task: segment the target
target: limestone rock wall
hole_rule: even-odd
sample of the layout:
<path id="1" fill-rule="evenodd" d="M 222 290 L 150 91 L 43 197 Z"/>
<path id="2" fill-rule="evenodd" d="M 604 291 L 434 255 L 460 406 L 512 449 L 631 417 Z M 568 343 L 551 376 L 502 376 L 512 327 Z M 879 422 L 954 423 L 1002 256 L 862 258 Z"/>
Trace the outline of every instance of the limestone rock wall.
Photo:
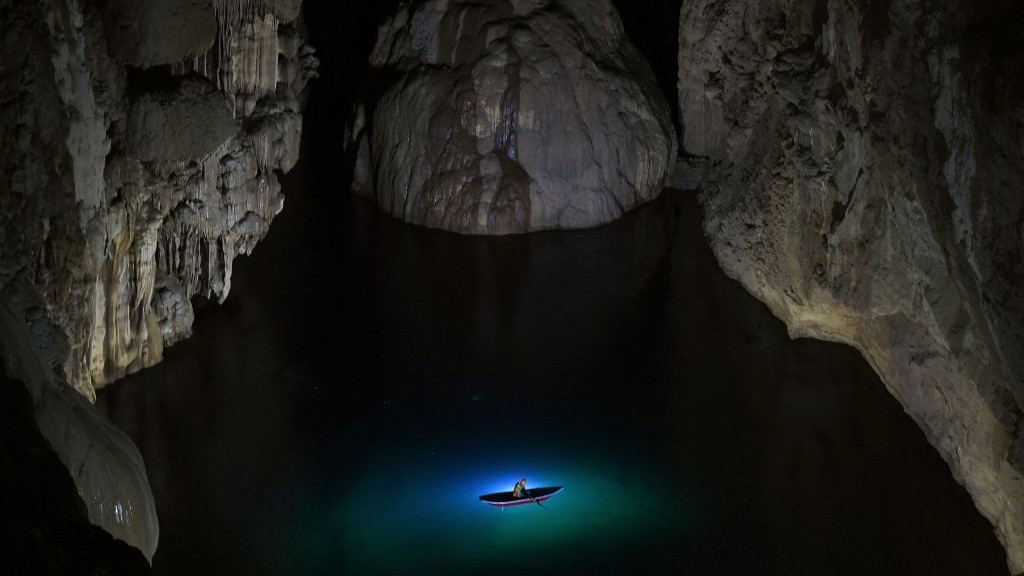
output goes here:
<path id="1" fill-rule="evenodd" d="M 0 293 L 29 292 L 40 296 L 47 319 L 57 327 L 67 349 L 57 360 L 60 374 L 88 397 L 108 381 L 159 361 L 164 347 L 189 335 L 192 318 L 190 298 L 196 294 L 225 299 L 230 289 L 231 262 L 236 255 L 250 252 L 284 203 L 276 173 L 289 170 L 298 158 L 301 96 L 308 78 L 315 75 L 316 62 L 293 22 L 298 15 L 299 2 L 98 1 L 20 2 L 5 12 L 5 80 L 0 90 L 7 105 L 2 112 L 4 177 L 0 189 Z M 165 17 L 182 26 L 173 33 L 145 34 Z"/>
<path id="2" fill-rule="evenodd" d="M 21 294 L 11 299 L 0 300 L 0 353 L 9 376 L 23 384 L 31 397 L 33 417 L 41 435 L 49 444 L 70 475 L 90 522 L 116 538 L 133 546 L 151 560 L 158 544 L 159 527 L 154 500 L 141 454 L 130 439 L 102 416 L 88 400 L 56 376 L 45 352 L 57 338 L 52 334 L 53 326 L 46 321 L 38 301 L 33 302 L 30 295 Z M 28 474 L 32 471 L 4 470 L 5 474 Z"/>
<path id="3" fill-rule="evenodd" d="M 156 518 L 143 466 L 135 447 L 74 394 L 39 382 L 69 384 L 89 401 L 97 388 L 125 374 L 159 362 L 164 348 L 189 335 L 193 317 L 190 298 L 200 295 L 224 300 L 230 291 L 232 259 L 253 249 L 284 204 L 277 175 L 292 168 L 299 152 L 302 93 L 317 64 L 311 48 L 301 39 L 300 0 L 28 0 L 1 3 L 0 24 L 4 29 L 0 74 L 0 304 L 9 310 L 11 326 L 29 326 L 33 344 L 27 354 L 38 356 L 42 374 L 18 379 L 35 386 L 36 417 L 41 430 L 70 471 L 93 521 L 152 556 L 156 543 Z M 14 350 L 29 350 L 9 341 L 2 351 L 9 367 Z"/>
<path id="4" fill-rule="evenodd" d="M 964 484 L 1005 545 L 1013 573 L 1024 572 L 1024 298 L 1024 81 L 1024 6 L 1011 1 L 929 3 L 920 0 L 796 1 L 693 0 L 683 4 L 680 23 L 679 94 L 683 154 L 691 166 L 702 166 L 706 234 L 722 267 L 786 321 L 792 336 L 809 336 L 848 343 L 861 351 Z"/>
<path id="5" fill-rule="evenodd" d="M 627 40 L 617 13 L 607 0 L 489 0 L 485 1 L 429 0 L 402 4 L 397 14 L 381 26 L 371 60 L 379 90 L 357 113 L 351 135 L 358 150 L 354 189 L 374 199 L 386 212 L 413 223 L 470 234 L 504 234 L 544 229 L 588 227 L 611 221 L 627 210 L 658 195 L 676 156 L 676 141 L 668 107 L 646 62 Z"/>

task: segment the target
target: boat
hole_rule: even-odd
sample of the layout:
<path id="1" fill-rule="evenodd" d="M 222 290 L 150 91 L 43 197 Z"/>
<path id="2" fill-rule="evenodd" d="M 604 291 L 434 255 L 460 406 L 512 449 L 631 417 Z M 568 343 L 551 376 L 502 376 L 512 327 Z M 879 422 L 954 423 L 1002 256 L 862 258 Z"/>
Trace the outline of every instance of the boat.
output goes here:
<path id="1" fill-rule="evenodd" d="M 550 498 L 555 494 L 563 489 L 562 485 L 554 487 L 548 487 L 529 489 L 525 491 L 526 496 L 522 496 L 518 497 L 514 496 L 512 491 L 495 493 L 479 496 L 480 500 L 490 505 L 502 508 L 512 506 L 540 503 Z"/>

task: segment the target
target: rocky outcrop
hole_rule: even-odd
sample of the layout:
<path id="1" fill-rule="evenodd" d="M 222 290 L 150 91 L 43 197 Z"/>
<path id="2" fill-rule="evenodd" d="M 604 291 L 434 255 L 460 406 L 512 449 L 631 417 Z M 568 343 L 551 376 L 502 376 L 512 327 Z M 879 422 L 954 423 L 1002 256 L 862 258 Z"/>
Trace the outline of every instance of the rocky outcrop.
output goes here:
<path id="1" fill-rule="evenodd" d="M 848 343 L 861 351 L 950 466 L 1005 545 L 1013 573 L 1024 572 L 1024 302 L 1019 286 L 1024 275 L 1024 92 L 1024 57 L 1020 52 L 1024 10 L 1015 2 L 840 1 L 751 3 L 740 0 L 699 0 L 683 4 L 680 23 L 679 92 L 683 153 L 691 165 L 706 166 L 701 197 L 706 211 L 705 232 L 722 267 L 786 321 L 792 336 L 808 336 Z"/>
<path id="2" fill-rule="evenodd" d="M 157 546 L 159 530 L 154 500 L 141 455 L 132 441 L 99 413 L 83 396 L 61 381 L 46 364 L 46 355 L 40 354 L 54 339 L 50 325 L 44 320 L 41 308 L 26 302 L 0 300 L 0 351 L 5 369 L 13 379 L 4 385 L 24 385 L 31 400 L 30 412 L 16 416 L 34 417 L 37 435 L 45 439 L 70 477 L 91 523 L 102 528 L 112 536 L 135 547 L 151 560 Z M 6 480 L 25 484 L 24 478 L 33 475 L 32 469 L 11 468 L 3 472 L 16 476 Z M 26 307 L 29 315 L 22 317 L 14 310 Z M 61 494 L 53 494 L 54 499 L 63 498 Z M 47 472 L 44 477 L 48 479 L 53 475 Z M 36 504 L 46 509 L 47 503 Z"/>
<path id="3" fill-rule="evenodd" d="M 0 460 L 3 464 L 3 472 L 0 476 L 0 506 L 5 511 L 0 520 L 0 546 L 5 573 L 55 576 L 66 574 L 95 574 L 137 576 L 150 573 L 146 559 L 140 551 L 112 537 L 102 529 L 91 524 L 85 507 L 67 470 L 55 455 L 46 438 L 41 435 L 33 416 L 33 399 L 22 382 L 6 378 L 0 365 Z M 83 398 L 65 385 L 63 389 L 83 402 Z"/>
<path id="4" fill-rule="evenodd" d="M 299 0 L 80 0 L 32 1 L 7 4 L 0 12 L 4 33 L 0 123 L 0 301 L 10 312 L 11 323 L 29 326 L 43 370 L 37 380 L 70 384 L 87 399 L 94 399 L 96 389 L 122 375 L 159 362 L 164 348 L 189 335 L 193 317 L 190 299 L 197 294 L 222 300 L 229 294 L 233 258 L 251 252 L 283 205 L 277 174 L 289 170 L 297 160 L 301 127 L 300 107 L 305 83 L 315 74 L 316 62 L 298 30 Z M 69 468 L 88 507 L 90 519 L 152 556 L 157 533 L 139 533 L 138 526 L 157 526 L 141 460 L 109 472 L 110 461 L 138 458 L 129 448 L 103 449 L 121 438 L 88 407 L 61 391 L 21 380 L 41 391 L 33 395 L 40 429 Z M 117 486 L 146 486 L 130 498 L 138 516 L 132 529 L 119 533 L 124 513 Z"/>
<path id="5" fill-rule="evenodd" d="M 631 208 L 657 196 L 676 155 L 676 143 L 669 110 L 646 62 L 627 40 L 618 16 L 609 2 L 588 0 L 424 0 L 405 4 L 381 28 L 370 60 L 381 91 L 358 110 L 350 133 L 358 149 L 354 190 L 375 200 L 384 211 L 412 223 L 469 234 L 505 234 L 555 228 L 581 228 L 609 222 Z"/>
<path id="6" fill-rule="evenodd" d="M 316 64 L 293 23 L 299 13 L 299 2 L 218 1 L 67 2 L 21 3 L 5 13 L 7 77 L 23 80 L 3 84 L 4 175 L 0 214 L 4 240 L 0 253 L 0 291 L 39 294 L 45 315 L 65 341 L 59 372 L 88 398 L 104 383 L 160 360 L 163 348 L 188 335 L 192 317 L 190 297 L 201 294 L 222 300 L 230 290 L 231 263 L 236 255 L 250 252 L 284 202 L 275 172 L 289 170 L 298 157 L 301 93 Z M 159 23 L 174 21 L 166 31 Z"/>

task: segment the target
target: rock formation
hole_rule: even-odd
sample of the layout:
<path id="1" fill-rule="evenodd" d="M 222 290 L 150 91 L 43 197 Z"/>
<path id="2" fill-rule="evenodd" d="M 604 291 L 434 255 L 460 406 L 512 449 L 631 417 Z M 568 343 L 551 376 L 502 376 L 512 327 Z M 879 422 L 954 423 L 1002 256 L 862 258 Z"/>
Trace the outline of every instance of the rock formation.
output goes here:
<path id="1" fill-rule="evenodd" d="M 25 291 L 40 296 L 47 316 L 67 341 L 60 372 L 84 394 L 92 398 L 95 389 L 127 372 L 157 363 L 164 347 L 188 335 L 192 316 L 189 298 L 197 293 L 223 299 L 230 290 L 231 261 L 237 254 L 250 252 L 283 204 L 275 171 L 286 171 L 296 162 L 301 124 L 299 97 L 316 64 L 293 24 L 299 3 L 232 0 L 167 2 L 111 0 L 93 3 L 70 0 L 56 4 L 22 3 L 7 13 L 5 57 L 23 81 L 4 83 L 4 187 L 0 215 L 4 237 L 0 286 L 4 292 Z M 182 23 L 171 33 L 155 33 L 166 20 Z"/>
<path id="2" fill-rule="evenodd" d="M 102 529 L 91 524 L 84 504 L 73 481 L 39 429 L 33 417 L 33 399 L 22 382 L 5 377 L 4 367 L 0 365 L 0 455 L 4 468 L 0 478 L 0 506 L 5 511 L 0 520 L 0 545 L 5 573 L 38 575 L 91 574 L 138 576 L 150 573 L 149 566 L 142 552 L 114 538 Z M 87 402 L 65 384 L 62 388 L 82 402 Z"/>
<path id="3" fill-rule="evenodd" d="M 10 303 L 0 300 L 0 346 L 6 370 L 12 378 L 10 385 L 16 385 L 14 379 L 24 385 L 31 399 L 31 411 L 40 435 L 50 446 L 74 483 L 91 523 L 104 529 L 111 535 L 137 548 L 150 560 L 157 549 L 159 530 L 154 500 L 141 455 L 132 441 L 99 413 L 82 395 L 57 378 L 38 351 L 45 348 L 53 337 L 40 308 L 29 308 L 28 322 L 15 311 L 20 302 Z M 32 470 L 4 470 L 22 477 L 32 474 Z"/>
<path id="4" fill-rule="evenodd" d="M 315 74 L 316 61 L 297 28 L 301 0 L 36 0 L 4 3 L 0 13 L 4 34 L 0 121 L 0 165 L 0 300 L 14 325 L 31 326 L 32 347 L 26 348 L 7 337 L 3 357 L 36 354 L 44 369 L 33 378 L 21 377 L 33 392 L 37 422 L 73 475 L 92 520 L 151 556 L 156 545 L 156 521 L 141 462 L 129 441 L 100 420 L 88 405 L 45 383 L 67 383 L 92 400 L 96 389 L 124 374 L 159 362 L 164 348 L 189 335 L 193 316 L 190 298 L 198 294 L 223 300 L 229 291 L 234 256 L 251 252 L 284 204 L 276 172 L 288 171 L 297 160 L 301 127 L 300 106 L 306 81 Z M 128 499 L 139 517 L 127 528 L 118 486 L 146 486 Z M 108 458 L 129 462 L 108 475 Z M 109 455 L 100 447 L 117 445 Z"/>
<path id="5" fill-rule="evenodd" d="M 683 4 L 680 23 L 679 92 L 683 154 L 692 165 L 704 166 L 705 232 L 723 268 L 786 322 L 793 337 L 808 336 L 848 343 L 861 351 L 950 466 L 1005 545 L 1013 573 L 1024 572 L 1024 303 L 1020 288 L 1024 272 L 1024 59 L 1024 8 L 1011 1 L 929 3 L 918 0 L 749 3 L 742 0 L 697 0 Z"/>
<path id="6" fill-rule="evenodd" d="M 358 110 L 350 133 L 358 149 L 354 190 L 374 199 L 385 212 L 409 222 L 469 234 L 505 234 L 555 228 L 581 228 L 609 222 L 627 210 L 658 195 L 675 158 L 676 142 L 669 109 L 646 62 L 627 40 L 618 16 L 608 0 L 424 0 L 405 4 L 381 28 L 370 61 L 381 91 Z"/>

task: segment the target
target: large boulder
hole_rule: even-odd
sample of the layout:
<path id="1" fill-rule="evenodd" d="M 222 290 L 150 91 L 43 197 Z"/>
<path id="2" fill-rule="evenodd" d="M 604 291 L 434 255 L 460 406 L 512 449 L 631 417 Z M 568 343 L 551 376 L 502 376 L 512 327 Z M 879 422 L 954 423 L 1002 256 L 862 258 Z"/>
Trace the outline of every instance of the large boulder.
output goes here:
<path id="1" fill-rule="evenodd" d="M 616 11 L 607 0 L 488 0 L 484 1 L 428 0 L 405 4 L 381 27 L 371 59 L 374 74 L 384 88 L 357 111 L 352 134 L 358 147 L 354 190 L 374 199 L 384 211 L 409 222 L 469 234 L 505 234 L 555 228 L 582 228 L 607 223 L 659 193 L 676 156 L 676 141 L 669 110 L 647 63 L 627 39 Z"/>
<path id="2" fill-rule="evenodd" d="M 1017 2 L 840 1 L 751 3 L 743 0 L 697 0 L 683 4 L 680 23 L 679 92 L 683 153 L 695 165 L 708 167 L 704 177 L 705 232 L 722 267 L 786 322 L 792 334 L 848 343 L 861 351 L 950 466 L 1005 545 L 1013 573 L 1024 571 L 1024 302 L 1019 287 L 1024 274 L 1024 81 L 1024 57 L 1021 53 L 1024 8 Z"/>

